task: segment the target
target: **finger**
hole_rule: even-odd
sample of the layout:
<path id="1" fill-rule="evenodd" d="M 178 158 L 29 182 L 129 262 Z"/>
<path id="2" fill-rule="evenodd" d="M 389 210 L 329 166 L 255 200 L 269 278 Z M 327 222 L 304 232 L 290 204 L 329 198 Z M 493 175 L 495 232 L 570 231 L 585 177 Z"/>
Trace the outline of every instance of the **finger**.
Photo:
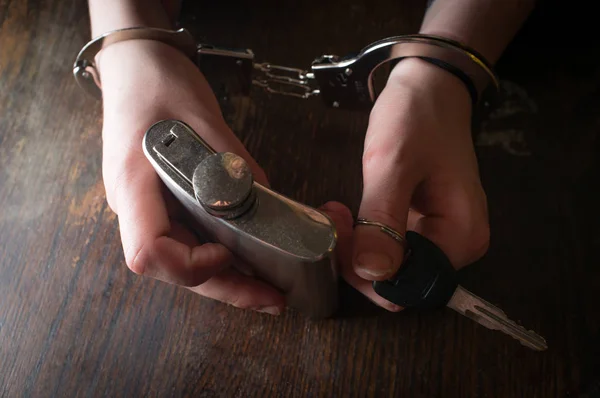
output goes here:
<path id="1" fill-rule="evenodd" d="M 374 290 L 372 286 L 372 281 L 365 280 L 357 275 L 350 263 L 343 263 L 341 268 L 342 276 L 348 283 L 365 296 L 373 303 L 389 311 L 394 312 L 400 311 L 404 308 L 392 303 L 378 295 Z"/>
<path id="2" fill-rule="evenodd" d="M 415 230 L 417 224 L 422 217 L 424 217 L 422 214 L 415 210 L 411 208 L 408 213 L 407 224 L 407 230 Z"/>
<path id="3" fill-rule="evenodd" d="M 352 228 L 353 222 L 350 210 L 342 204 L 337 202 L 328 202 L 321 207 L 321 210 L 328 214 L 335 224 L 338 236 L 338 241 L 336 249 L 336 253 L 342 276 L 348 283 L 377 305 L 394 312 L 400 311 L 402 307 L 396 305 L 384 299 L 375 293 L 372 287 L 372 282 L 361 278 L 355 273 L 352 264 L 352 246 L 353 232 Z"/>
<path id="4" fill-rule="evenodd" d="M 268 179 L 265 172 L 258 164 L 235 134 L 230 130 L 228 126 L 224 125 L 217 133 L 218 137 L 214 138 L 214 149 L 218 152 L 232 152 L 245 159 L 252 171 L 254 180 L 265 187 L 269 187 Z M 227 137 L 226 142 L 220 137 Z"/>
<path id="5" fill-rule="evenodd" d="M 331 201 L 322 205 L 319 209 L 328 215 L 331 219 L 336 229 L 338 237 L 338 243 L 336 247 L 351 248 L 352 243 L 353 223 L 353 219 L 351 211 L 346 206 L 339 202 Z"/>
<path id="6" fill-rule="evenodd" d="M 170 221 L 171 221 L 171 230 L 168 236 L 190 247 L 198 246 L 200 237 L 190 230 L 185 224 L 185 219 L 186 215 L 181 206 L 176 203 L 171 203 L 171 207 L 168 205 L 170 200 L 176 200 L 174 197 L 170 199 L 168 194 L 165 198 L 167 205 L 167 209 Z M 239 272 L 247 276 L 255 276 L 254 272 L 251 266 L 237 258 L 235 258 L 232 265 Z"/>
<path id="7" fill-rule="evenodd" d="M 132 172 L 125 171 L 122 176 L 123 181 L 119 182 L 115 191 L 121 235 L 126 261 L 130 269 L 137 274 L 149 276 L 170 283 L 187 286 L 195 286 L 201 284 L 213 275 L 232 263 L 231 253 L 219 244 L 188 245 L 194 241 L 191 234 L 185 234 L 184 244 L 176 239 L 184 234 L 181 227 L 172 228 L 161 192 L 160 181 L 152 168 L 148 163 L 134 159 L 130 165 L 124 166 L 124 170 L 136 170 Z"/>
<path id="8" fill-rule="evenodd" d="M 429 204 L 429 211 L 414 222 L 414 230 L 427 238 L 437 245 L 448 257 L 451 263 L 458 269 L 470 264 L 483 256 L 488 251 L 490 236 L 486 196 L 481 186 L 478 182 L 460 184 L 428 181 L 416 194 L 421 197 L 417 201 Z M 428 189 L 431 184 L 435 184 L 436 189 Z"/>
<path id="9" fill-rule="evenodd" d="M 282 293 L 277 290 L 273 287 L 259 280 L 243 275 L 232 269 L 225 269 L 201 285 L 188 288 L 191 290 L 203 296 L 244 309 L 249 309 L 274 315 L 279 315 L 283 312 L 285 305 L 285 298 Z"/>
<path id="10" fill-rule="evenodd" d="M 403 125 L 402 121 L 390 119 L 387 113 L 383 118 L 373 113 L 368 129 L 363 158 L 363 194 L 358 217 L 382 223 L 403 235 L 405 234 L 408 214 L 412 193 L 420 178 L 419 168 L 409 163 L 402 150 L 403 146 L 399 145 L 401 132 L 397 129 Z M 354 234 L 354 267 L 357 274 L 364 279 L 372 281 L 387 279 L 395 273 L 401 264 L 404 254 L 403 245 L 374 226 L 357 225 Z M 378 101 L 387 101 L 385 89 Z"/>

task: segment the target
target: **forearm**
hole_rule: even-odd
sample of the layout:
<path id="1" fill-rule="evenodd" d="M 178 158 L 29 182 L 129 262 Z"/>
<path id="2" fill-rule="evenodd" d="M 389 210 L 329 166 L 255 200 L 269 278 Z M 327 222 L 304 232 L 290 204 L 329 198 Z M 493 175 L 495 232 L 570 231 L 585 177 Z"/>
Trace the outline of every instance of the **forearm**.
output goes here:
<path id="1" fill-rule="evenodd" d="M 459 41 L 481 53 L 490 63 L 495 63 L 531 12 L 535 4 L 535 0 L 435 0 L 427 11 L 419 33 L 442 36 Z"/>
<path id="2" fill-rule="evenodd" d="M 179 10 L 180 0 L 89 0 L 89 7 L 92 30 L 92 38 L 111 30 L 126 28 L 136 26 L 144 26 L 171 29 L 173 28 L 174 21 Z"/>

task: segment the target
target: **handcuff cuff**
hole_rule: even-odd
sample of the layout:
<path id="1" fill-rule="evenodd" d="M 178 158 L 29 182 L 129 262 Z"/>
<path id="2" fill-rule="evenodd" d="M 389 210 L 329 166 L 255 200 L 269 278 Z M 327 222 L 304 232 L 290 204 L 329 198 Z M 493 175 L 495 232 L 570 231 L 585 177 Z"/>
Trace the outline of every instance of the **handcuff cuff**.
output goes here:
<path id="1" fill-rule="evenodd" d="M 189 214 L 189 227 L 208 240 L 221 243 L 237 257 L 251 267 L 255 275 L 276 287 L 285 294 L 287 304 L 314 319 L 330 317 L 338 307 L 337 282 L 339 273 L 335 249 L 337 242 L 337 232 L 333 221 L 323 212 L 293 200 L 257 183 L 244 159 L 232 153 L 217 153 L 183 120 L 162 120 L 148 127 L 142 143 L 144 153 L 160 178 Z M 489 64 L 476 52 L 448 39 L 433 36 L 415 35 L 392 37 L 370 44 L 357 54 L 343 57 L 325 55 L 315 58 L 309 70 L 256 62 L 252 49 L 237 50 L 196 43 L 191 34 L 185 29 L 175 31 L 153 28 L 136 27 L 109 32 L 89 42 L 78 55 L 72 70 L 77 83 L 93 97 L 101 98 L 101 81 L 94 59 L 99 51 L 114 43 L 135 39 L 160 41 L 177 48 L 189 57 L 200 69 L 211 64 L 237 75 L 241 92 L 249 95 L 251 87 L 257 86 L 271 93 L 291 96 L 304 99 L 320 96 L 328 107 L 352 110 L 370 109 L 376 98 L 373 79 L 374 72 L 385 63 L 409 57 L 418 57 L 449 71 L 465 83 L 474 103 L 478 103 L 489 86 L 498 88 L 498 81 Z M 361 224 L 375 225 L 401 244 L 405 237 L 385 225 L 362 219 Z"/>
<path id="2" fill-rule="evenodd" d="M 357 54 L 340 57 L 335 55 L 322 55 L 314 59 L 308 69 L 276 65 L 266 62 L 257 62 L 252 49 L 232 49 L 206 44 L 197 44 L 190 32 L 183 28 L 175 31 L 156 28 L 134 27 L 109 32 L 94 39 L 82 48 L 76 59 L 73 69 L 75 80 L 85 91 L 97 98 L 101 97 L 101 81 L 94 59 L 97 53 L 106 47 L 117 42 L 134 39 L 156 40 L 171 45 L 185 54 L 201 69 L 206 65 L 219 63 L 219 67 L 226 68 L 238 77 L 239 90 L 244 94 L 248 95 L 252 86 L 259 87 L 270 93 L 290 96 L 305 99 L 319 96 L 328 107 L 352 110 L 369 110 L 377 98 L 372 77 L 381 66 L 391 61 L 397 62 L 405 58 L 416 57 L 433 64 L 451 73 L 463 82 L 470 94 L 473 104 L 477 104 L 492 88 L 498 91 L 499 81 L 490 64 L 476 51 L 456 41 L 437 36 L 418 34 L 391 37 L 380 40 L 366 46 Z"/>

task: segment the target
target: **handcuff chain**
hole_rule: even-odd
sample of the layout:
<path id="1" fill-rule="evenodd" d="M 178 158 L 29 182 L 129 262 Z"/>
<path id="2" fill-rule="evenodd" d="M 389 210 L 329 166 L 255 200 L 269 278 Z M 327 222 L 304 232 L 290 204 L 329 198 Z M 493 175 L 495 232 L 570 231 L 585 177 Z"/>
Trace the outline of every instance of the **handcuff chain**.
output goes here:
<path id="1" fill-rule="evenodd" d="M 261 63 L 254 63 L 252 67 L 259 72 L 262 72 L 263 76 L 259 76 L 252 81 L 253 85 L 260 87 L 269 93 L 295 97 L 305 99 L 318 95 L 320 91 L 317 87 L 313 73 L 302 69 L 272 64 L 267 62 Z"/>
<path id="2" fill-rule="evenodd" d="M 218 47 L 210 44 L 198 44 L 190 33 L 183 28 L 176 31 L 144 27 L 132 27 L 108 32 L 87 43 L 78 54 L 73 67 L 73 74 L 78 84 L 95 97 L 102 98 L 100 77 L 96 69 L 93 57 L 106 46 L 122 41 L 135 39 L 152 40 L 163 42 L 183 52 L 199 67 L 206 61 L 216 57 L 233 61 L 233 69 L 224 64 L 219 67 L 222 72 L 233 71 L 238 75 L 242 91 L 247 94 L 251 85 L 258 86 L 270 93 L 291 96 L 304 99 L 319 95 L 328 106 L 352 110 L 370 109 L 377 97 L 373 84 L 372 76 L 376 68 L 388 61 L 416 57 L 433 64 L 453 74 L 465 83 L 475 105 L 479 102 L 488 85 L 493 84 L 495 90 L 499 90 L 499 81 L 490 64 L 478 53 L 462 44 L 443 37 L 420 34 L 391 37 L 372 43 L 353 56 L 340 58 L 334 55 L 323 55 L 313 60 L 309 71 L 302 69 L 266 63 L 256 63 L 252 49 L 234 49 Z"/>

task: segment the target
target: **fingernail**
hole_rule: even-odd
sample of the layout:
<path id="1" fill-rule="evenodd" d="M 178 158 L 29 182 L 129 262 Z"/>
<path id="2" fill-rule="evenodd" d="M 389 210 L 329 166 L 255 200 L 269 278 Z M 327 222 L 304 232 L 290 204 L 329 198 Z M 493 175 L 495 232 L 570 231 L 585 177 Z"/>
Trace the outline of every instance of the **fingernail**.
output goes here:
<path id="1" fill-rule="evenodd" d="M 376 253 L 368 252 L 359 254 L 356 261 L 356 268 L 361 271 L 365 273 L 374 277 L 381 277 L 386 275 L 392 272 L 392 262 L 390 257 L 386 255 L 381 253 Z"/>
<path id="2" fill-rule="evenodd" d="M 281 311 L 278 307 L 274 306 L 268 306 L 266 307 L 262 307 L 256 308 L 256 311 L 266 313 L 277 316 L 278 315 L 280 315 Z"/>

